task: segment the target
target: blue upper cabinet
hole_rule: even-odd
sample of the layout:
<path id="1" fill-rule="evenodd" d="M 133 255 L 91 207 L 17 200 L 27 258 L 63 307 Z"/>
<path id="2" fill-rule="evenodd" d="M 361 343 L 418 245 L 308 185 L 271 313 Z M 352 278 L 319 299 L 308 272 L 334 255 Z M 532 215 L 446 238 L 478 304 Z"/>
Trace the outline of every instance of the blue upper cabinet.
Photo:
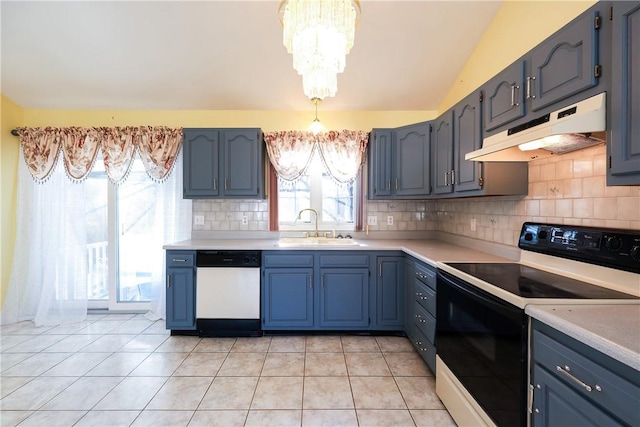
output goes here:
<path id="1" fill-rule="evenodd" d="M 535 111 L 575 94 L 597 85 L 601 72 L 598 61 L 598 39 L 599 29 L 602 25 L 598 10 L 593 10 L 583 14 L 532 50 L 530 56 L 531 68 L 525 82 L 525 97 L 531 101 L 531 109 Z"/>
<path id="2" fill-rule="evenodd" d="M 435 120 L 432 130 L 433 161 L 434 175 L 434 194 L 442 194 L 451 193 L 453 189 L 452 173 L 453 169 L 453 115 L 451 109 Z"/>
<path id="3" fill-rule="evenodd" d="M 370 134 L 368 153 L 368 172 L 369 178 L 368 199 L 387 199 L 391 197 L 392 163 L 393 136 L 394 131 L 391 129 L 374 129 Z"/>
<path id="4" fill-rule="evenodd" d="M 236 129 L 222 131 L 223 135 L 223 172 L 224 176 L 223 187 L 223 196 L 228 197 L 260 197 L 264 194 L 262 182 L 264 178 L 264 156 L 262 132 L 258 129 Z"/>
<path id="5" fill-rule="evenodd" d="M 482 126 L 481 122 L 482 112 L 481 93 L 474 92 L 454 107 L 453 130 L 453 151 L 454 169 L 452 174 L 456 192 L 464 192 L 482 189 L 484 177 L 482 175 L 484 164 L 481 162 L 469 161 L 465 160 L 465 155 L 470 152 L 480 149 L 482 144 Z"/>
<path id="6" fill-rule="evenodd" d="M 392 184 L 397 198 L 411 198 L 422 197 L 430 194 L 430 130 L 428 122 L 422 122 L 412 125 L 403 127 L 396 129 L 395 154 L 394 170 L 395 180 Z"/>
<path id="7" fill-rule="evenodd" d="M 236 198 L 255 199 L 264 198 L 264 147 L 261 129 L 247 128 L 245 129 L 184 129 L 184 186 L 183 197 L 196 199 L 217 198 Z"/>
<path id="8" fill-rule="evenodd" d="M 611 127 L 610 140 L 608 146 L 610 159 L 607 180 L 607 185 L 640 185 L 640 2 L 619 1 L 613 3 L 612 26 L 612 87 L 610 100 L 611 110 Z"/>
<path id="9" fill-rule="evenodd" d="M 183 156 L 183 194 L 184 198 L 198 198 L 217 197 L 219 194 L 219 131 L 216 129 L 184 129 Z"/>
<path id="10" fill-rule="evenodd" d="M 419 123 L 394 129 L 374 129 L 371 134 L 368 151 L 368 172 L 369 182 L 368 199 L 417 199 L 422 198 L 430 194 L 430 135 L 429 122 Z"/>
<path id="11" fill-rule="evenodd" d="M 520 59 L 487 82 L 484 87 L 485 99 L 484 124 L 484 129 L 488 131 L 513 121 L 525 115 L 525 109 L 523 85 L 525 80 L 525 61 Z"/>
<path id="12" fill-rule="evenodd" d="M 603 72 L 599 56 L 601 39 L 600 30 L 604 24 L 601 12 L 607 7 L 600 2 L 595 5 L 552 35 L 487 82 L 482 87 L 485 98 L 483 112 L 484 131 L 492 133 L 500 131 L 504 127 L 517 125 L 553 110 L 559 101 L 573 102 L 579 100 L 578 93 L 586 97 L 607 90 L 607 85 L 601 85 L 600 78 Z"/>

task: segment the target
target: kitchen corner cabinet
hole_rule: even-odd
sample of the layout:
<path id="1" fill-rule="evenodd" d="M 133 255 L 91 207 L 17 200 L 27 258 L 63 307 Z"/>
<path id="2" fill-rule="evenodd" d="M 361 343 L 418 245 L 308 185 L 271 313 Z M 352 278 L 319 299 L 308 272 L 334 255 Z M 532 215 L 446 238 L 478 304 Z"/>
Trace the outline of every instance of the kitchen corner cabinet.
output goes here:
<path id="1" fill-rule="evenodd" d="M 599 30 L 603 24 L 597 5 L 575 19 L 534 48 L 527 54 L 498 74 L 484 85 L 483 89 L 486 99 L 484 115 L 484 131 L 491 131 L 576 94 L 598 85 L 602 71 L 599 62 Z"/>
<path id="2" fill-rule="evenodd" d="M 640 111 L 640 2 L 617 1 L 612 3 L 612 63 L 611 67 L 612 77 L 610 103 L 611 112 L 610 117 L 612 123 L 608 146 L 609 164 L 607 178 L 607 185 L 640 185 L 640 179 Z"/>
<path id="3" fill-rule="evenodd" d="M 479 91 L 471 94 L 457 104 L 434 122 L 432 140 L 434 166 L 434 197 L 456 197 L 490 195 L 513 195 L 528 194 L 528 164 L 524 162 L 481 162 L 465 160 L 465 155 L 482 147 L 482 128 L 483 100 L 482 95 Z"/>
<path id="4" fill-rule="evenodd" d="M 430 135 L 429 122 L 423 122 L 394 129 L 374 129 L 371 133 L 368 152 L 369 178 L 369 188 L 368 195 L 369 199 L 417 199 L 422 198 L 430 194 Z"/>
<path id="5" fill-rule="evenodd" d="M 246 199 L 257 199 L 264 198 L 264 144 L 261 130 L 256 128 L 236 129 L 225 129 L 191 128 L 184 129 L 183 176 L 184 185 L 183 192 L 183 198 L 202 199 L 218 198 L 223 199 L 241 198 Z"/>
<path id="6" fill-rule="evenodd" d="M 536 427 L 575 425 L 586 426 L 605 426 L 640 425 L 640 374 L 632 368 L 536 320 L 532 320 L 532 328 L 531 393 L 530 400 L 531 424 Z"/>
<path id="7" fill-rule="evenodd" d="M 195 251 L 166 251 L 166 328 L 173 330 L 196 330 L 196 322 L 195 303 L 196 299 L 195 280 Z"/>
<path id="8" fill-rule="evenodd" d="M 396 327 L 396 329 L 402 329 L 404 322 L 404 288 L 403 283 L 404 257 L 400 256 L 378 256 L 376 260 L 376 274 L 375 323 L 375 327 Z"/>

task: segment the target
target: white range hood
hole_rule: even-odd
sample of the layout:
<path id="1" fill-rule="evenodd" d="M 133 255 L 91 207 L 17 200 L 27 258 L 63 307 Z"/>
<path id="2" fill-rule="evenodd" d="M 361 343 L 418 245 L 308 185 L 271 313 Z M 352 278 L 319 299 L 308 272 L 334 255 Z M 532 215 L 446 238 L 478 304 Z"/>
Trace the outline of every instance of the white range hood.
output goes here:
<path id="1" fill-rule="evenodd" d="M 482 148 L 465 155 L 465 160 L 501 162 L 528 161 L 556 154 L 561 154 L 605 142 L 606 118 L 606 92 L 597 95 L 548 114 L 521 125 L 512 128 L 484 139 Z"/>

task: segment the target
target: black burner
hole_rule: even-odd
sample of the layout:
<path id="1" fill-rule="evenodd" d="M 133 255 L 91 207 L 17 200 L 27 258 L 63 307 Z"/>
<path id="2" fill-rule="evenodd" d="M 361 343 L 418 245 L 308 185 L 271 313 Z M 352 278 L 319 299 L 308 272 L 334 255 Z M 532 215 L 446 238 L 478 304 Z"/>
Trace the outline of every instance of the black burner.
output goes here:
<path id="1" fill-rule="evenodd" d="M 577 280 L 544 271 L 516 263 L 445 263 L 448 265 L 497 287 L 524 298 L 586 299 L 639 299 L 636 296 L 601 287 Z"/>

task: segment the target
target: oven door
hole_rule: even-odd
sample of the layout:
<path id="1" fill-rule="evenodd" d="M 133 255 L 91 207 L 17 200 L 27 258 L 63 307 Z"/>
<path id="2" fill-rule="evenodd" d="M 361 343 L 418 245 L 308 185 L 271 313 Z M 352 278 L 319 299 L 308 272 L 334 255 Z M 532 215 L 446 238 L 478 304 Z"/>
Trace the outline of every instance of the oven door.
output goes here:
<path id="1" fill-rule="evenodd" d="M 524 311 L 462 280 L 442 271 L 438 271 L 437 282 L 437 297 L 436 347 L 438 356 L 497 426 L 526 426 L 527 360 L 527 323 Z"/>

